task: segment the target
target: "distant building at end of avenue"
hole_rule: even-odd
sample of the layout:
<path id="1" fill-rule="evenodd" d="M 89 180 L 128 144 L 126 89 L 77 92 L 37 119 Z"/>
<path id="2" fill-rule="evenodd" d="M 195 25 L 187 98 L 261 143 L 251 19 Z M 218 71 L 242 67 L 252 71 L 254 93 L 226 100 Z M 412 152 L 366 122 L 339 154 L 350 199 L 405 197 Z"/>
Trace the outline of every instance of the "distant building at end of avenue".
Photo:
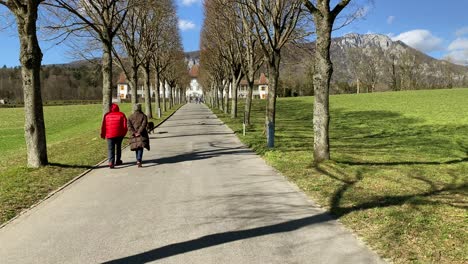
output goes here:
<path id="1" fill-rule="evenodd" d="M 189 98 L 201 98 L 203 95 L 203 90 L 201 86 L 198 81 L 199 71 L 199 65 L 196 64 L 192 65 L 189 71 L 190 81 L 190 85 L 185 95 Z"/>

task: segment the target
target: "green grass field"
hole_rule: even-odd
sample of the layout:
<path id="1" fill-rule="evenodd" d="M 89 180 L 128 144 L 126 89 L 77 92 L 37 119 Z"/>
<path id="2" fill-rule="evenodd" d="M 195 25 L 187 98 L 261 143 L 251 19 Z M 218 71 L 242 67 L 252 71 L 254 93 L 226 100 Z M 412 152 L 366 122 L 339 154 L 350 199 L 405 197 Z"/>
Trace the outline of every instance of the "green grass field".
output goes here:
<path id="1" fill-rule="evenodd" d="M 100 104 L 86 105 L 51 106 L 44 107 L 48 153 L 50 165 L 39 169 L 30 169 L 26 167 L 26 148 L 24 138 L 24 108 L 8 108 L 0 109 L 0 224 L 12 218 L 24 209 L 29 207 L 73 178 L 106 158 L 107 154 L 106 142 L 100 138 L 100 129 L 102 118 L 102 108 Z M 131 113 L 130 104 L 121 104 L 120 108 L 128 117 Z M 171 110 L 164 114 L 163 118 L 175 111 Z M 161 120 L 153 120 L 157 125 Z"/>
<path id="2" fill-rule="evenodd" d="M 255 101 L 253 107 L 252 125 L 248 130 L 246 137 L 242 136 L 242 116 L 233 120 L 218 111 L 216 113 L 238 134 L 242 141 L 263 156 L 272 165 L 355 232 L 384 257 L 398 263 L 468 263 L 468 88 L 447 90 L 415 91 L 331 96 L 331 118 L 330 139 L 332 160 L 317 166 L 313 166 L 312 97 L 280 98 L 277 103 L 275 150 L 265 149 L 266 141 L 263 130 L 266 101 Z"/>

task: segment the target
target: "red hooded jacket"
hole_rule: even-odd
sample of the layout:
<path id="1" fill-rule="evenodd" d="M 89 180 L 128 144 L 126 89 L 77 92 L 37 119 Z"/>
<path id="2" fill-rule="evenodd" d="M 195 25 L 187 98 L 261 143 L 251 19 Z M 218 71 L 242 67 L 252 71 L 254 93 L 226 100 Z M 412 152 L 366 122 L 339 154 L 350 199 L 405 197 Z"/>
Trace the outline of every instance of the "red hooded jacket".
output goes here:
<path id="1" fill-rule="evenodd" d="M 111 110 L 104 116 L 101 129 L 101 138 L 107 138 L 124 137 L 127 132 L 127 119 L 124 113 L 120 112 L 119 108 L 117 104 L 111 104 Z"/>

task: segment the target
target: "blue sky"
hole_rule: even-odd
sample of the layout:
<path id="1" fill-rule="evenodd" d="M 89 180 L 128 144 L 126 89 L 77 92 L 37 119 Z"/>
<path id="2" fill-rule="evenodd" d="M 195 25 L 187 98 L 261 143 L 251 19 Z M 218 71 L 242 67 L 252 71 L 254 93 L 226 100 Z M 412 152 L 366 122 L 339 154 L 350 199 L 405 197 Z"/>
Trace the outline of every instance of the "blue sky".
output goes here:
<path id="1" fill-rule="evenodd" d="M 444 58 L 448 56 L 453 60 L 461 64 L 468 64 L 468 17 L 466 13 L 468 6 L 468 0 L 451 0 L 447 1 L 431 0 L 352 0 L 355 4 L 359 4 L 365 11 L 365 18 L 354 22 L 342 29 L 334 32 L 334 36 L 340 36 L 351 32 L 362 33 L 375 33 L 387 35 L 395 40 L 400 40 L 411 46 L 436 58 Z M 179 26 L 183 40 L 184 50 L 191 51 L 199 49 L 199 39 L 203 18 L 203 9 L 202 0 L 175 0 L 179 18 Z M 19 66 L 18 40 L 14 29 L 1 29 L 5 19 L 1 15 L 6 10 L 1 6 L 0 11 L 0 66 Z M 66 51 L 67 46 L 42 41 L 41 45 L 44 55 L 43 64 L 63 63 L 73 60 Z"/>

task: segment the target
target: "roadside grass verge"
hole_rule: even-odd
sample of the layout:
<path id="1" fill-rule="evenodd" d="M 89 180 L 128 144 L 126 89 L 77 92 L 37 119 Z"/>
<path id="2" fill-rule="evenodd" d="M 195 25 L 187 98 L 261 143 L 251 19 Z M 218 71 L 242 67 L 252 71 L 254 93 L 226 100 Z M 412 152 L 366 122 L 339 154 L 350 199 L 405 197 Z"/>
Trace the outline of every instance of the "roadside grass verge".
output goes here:
<path id="1" fill-rule="evenodd" d="M 0 168 L 0 225 L 14 217 L 20 212 L 44 198 L 51 192 L 57 189 L 78 175 L 91 168 L 107 157 L 107 148 L 106 141 L 100 138 L 101 115 L 102 105 L 70 105 L 68 106 L 56 106 L 44 107 L 49 165 L 38 169 L 31 169 L 26 167 L 26 148 L 24 138 L 24 112 L 23 108 L 10 108 L 0 109 Z M 157 125 L 181 106 L 177 106 L 164 113 L 161 119 L 151 120 Z M 128 117 L 131 113 L 131 104 L 120 104 L 121 111 L 125 113 Z M 125 139 L 122 146 L 126 145 L 127 139 Z"/>
<path id="2" fill-rule="evenodd" d="M 248 128 L 246 136 L 242 136 L 242 121 L 243 103 L 239 106 L 240 118 L 232 119 L 215 109 L 216 114 L 235 131 L 243 142 L 265 158 L 267 162 L 276 168 L 343 223 L 354 231 L 382 256 L 396 263 L 468 263 L 468 89 L 397 92 L 330 96 L 331 106 L 330 140 L 332 160 L 318 165 L 313 165 L 313 125 L 312 121 L 313 97 L 279 98 L 277 104 L 275 149 L 267 150 L 263 126 L 266 101 L 255 100 L 253 104 L 252 125 Z"/>

